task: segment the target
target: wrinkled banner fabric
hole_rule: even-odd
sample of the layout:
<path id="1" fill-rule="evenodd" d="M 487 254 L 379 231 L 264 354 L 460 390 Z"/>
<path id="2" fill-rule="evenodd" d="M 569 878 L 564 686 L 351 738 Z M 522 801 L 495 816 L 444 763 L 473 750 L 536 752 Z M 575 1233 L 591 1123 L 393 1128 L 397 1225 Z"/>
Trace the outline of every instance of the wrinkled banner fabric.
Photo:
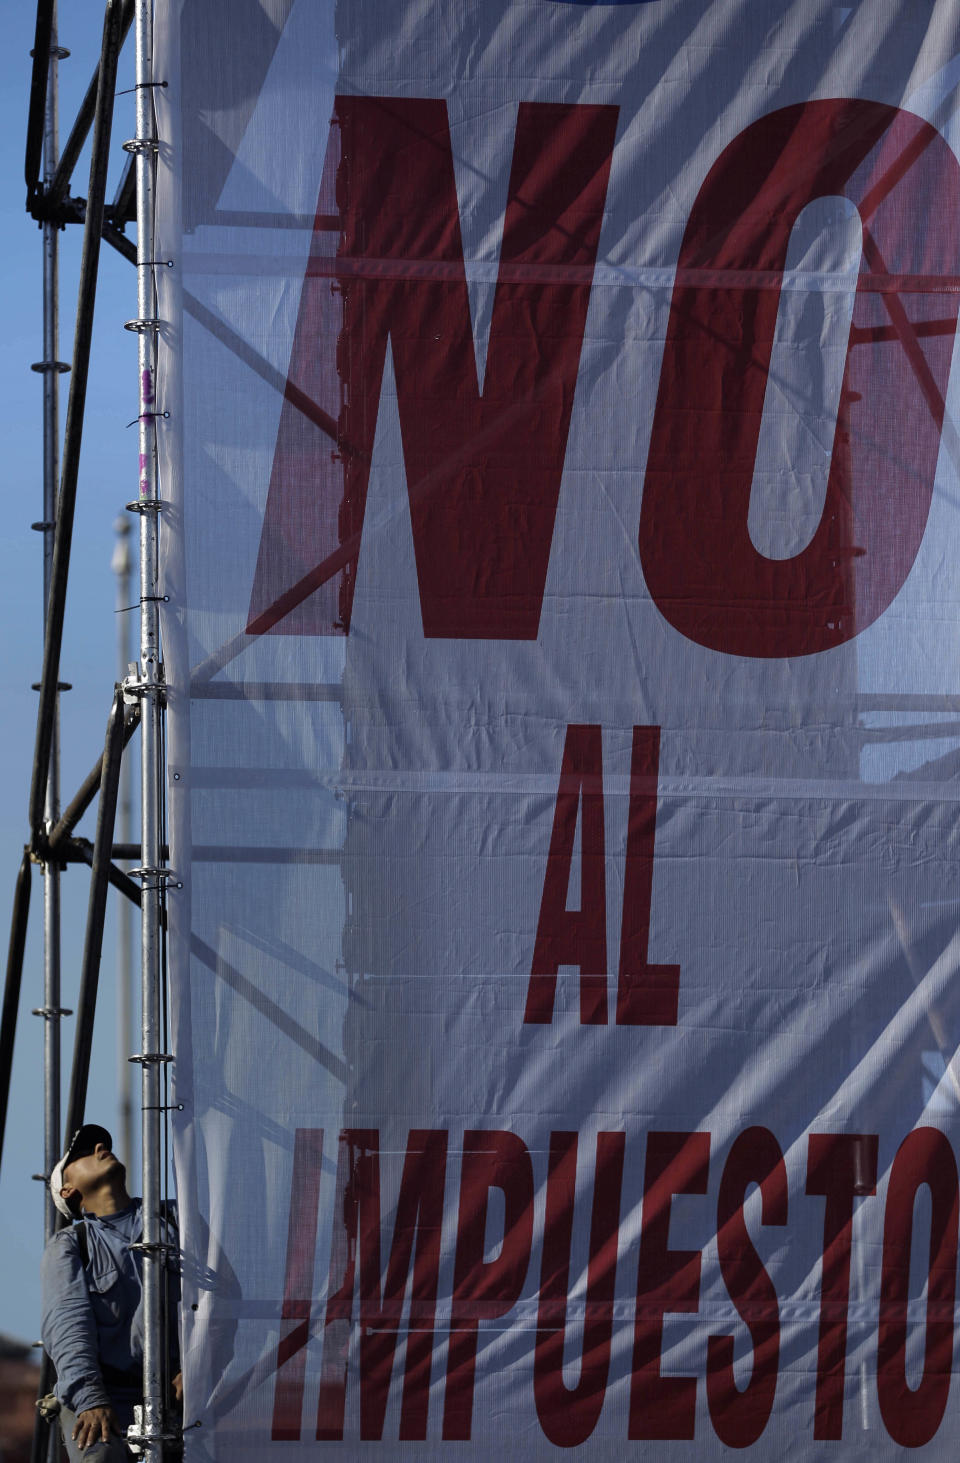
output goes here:
<path id="1" fill-rule="evenodd" d="M 960 535 L 955 344 L 960 288 L 960 7 L 952 0 L 654 0 L 630 5 L 531 0 L 166 0 L 157 11 L 159 227 L 161 482 L 167 676 L 176 1176 L 183 1215 L 187 1457 L 256 1462 L 302 1456 L 547 1459 L 564 1447 L 604 1460 L 636 1441 L 654 1458 L 718 1459 L 739 1448 L 760 1459 L 953 1457 L 957 1435 L 957 1371 L 960 685 Z"/>

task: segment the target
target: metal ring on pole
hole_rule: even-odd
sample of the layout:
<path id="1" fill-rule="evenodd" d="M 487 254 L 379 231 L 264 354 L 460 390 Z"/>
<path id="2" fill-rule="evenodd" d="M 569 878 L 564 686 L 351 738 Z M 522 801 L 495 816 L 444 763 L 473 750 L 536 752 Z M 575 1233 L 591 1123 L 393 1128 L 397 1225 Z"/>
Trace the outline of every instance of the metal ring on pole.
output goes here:
<path id="1" fill-rule="evenodd" d="M 71 368 L 69 363 L 57 360 L 34 362 L 30 367 L 31 371 L 42 374 L 45 373 L 55 373 L 60 374 L 69 372 Z"/>
<path id="2" fill-rule="evenodd" d="M 124 323 L 124 329 L 131 332 L 140 334 L 149 331 L 158 331 L 162 322 L 158 318 L 145 317 L 128 321 Z"/>
<path id="3" fill-rule="evenodd" d="M 165 1444 L 178 1445 L 181 1441 L 182 1435 L 179 1431 L 175 1432 L 165 1431 L 158 1433 L 136 1430 L 135 1426 L 131 1426 L 123 1435 L 127 1442 L 141 1447 L 145 1445 L 154 1444 L 158 1442 Z M 140 1411 L 140 1407 L 135 1407 L 135 1413 Z"/>
<path id="4" fill-rule="evenodd" d="M 162 705 L 165 694 L 165 684 L 161 681 L 145 681 L 127 677 L 121 684 L 125 701 L 129 704 L 136 704 L 136 697 L 146 697 L 157 696 Z"/>
<path id="5" fill-rule="evenodd" d="M 183 883 L 177 880 L 175 871 L 167 868 L 138 867 L 128 870 L 128 877 L 144 881 L 144 888 L 148 879 L 157 881 L 148 887 L 159 888 L 166 882 L 170 882 L 177 889 L 183 889 Z"/>
<path id="6" fill-rule="evenodd" d="M 173 1054 L 162 1053 L 141 1053 L 128 1056 L 128 1062 L 141 1065 L 161 1065 L 175 1062 Z M 145 1110 L 160 1110 L 155 1104 L 152 1109 Z"/>
<path id="7" fill-rule="evenodd" d="M 145 155 L 156 154 L 159 149 L 158 139 L 151 137 L 129 139 L 123 143 L 122 148 L 125 152 L 135 155 Z"/>
<path id="8" fill-rule="evenodd" d="M 31 1014 L 38 1017 L 42 1017 L 48 1020 L 60 1019 L 64 1017 L 68 1017 L 74 1014 L 73 1010 L 69 1008 L 49 1006 L 45 1006 L 32 1009 Z"/>
<path id="9" fill-rule="evenodd" d="M 133 500 L 125 505 L 126 511 L 139 513 L 154 512 L 161 512 L 165 505 L 161 499 L 152 497 Z M 150 597 L 143 596 L 141 602 L 147 602 Z"/>

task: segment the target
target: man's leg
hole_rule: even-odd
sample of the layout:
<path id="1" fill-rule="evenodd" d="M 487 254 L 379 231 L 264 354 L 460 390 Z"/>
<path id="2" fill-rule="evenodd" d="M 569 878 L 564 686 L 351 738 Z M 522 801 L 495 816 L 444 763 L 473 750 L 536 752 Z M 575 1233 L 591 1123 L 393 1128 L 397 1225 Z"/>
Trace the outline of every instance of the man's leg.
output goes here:
<path id="1" fill-rule="evenodd" d="M 70 1463 L 129 1463 L 133 1455 L 129 1451 L 124 1440 L 118 1436 L 112 1436 L 108 1443 L 98 1442 L 81 1451 L 71 1437 L 76 1423 L 76 1415 L 61 1404 L 59 1419 L 62 1437 Z"/>

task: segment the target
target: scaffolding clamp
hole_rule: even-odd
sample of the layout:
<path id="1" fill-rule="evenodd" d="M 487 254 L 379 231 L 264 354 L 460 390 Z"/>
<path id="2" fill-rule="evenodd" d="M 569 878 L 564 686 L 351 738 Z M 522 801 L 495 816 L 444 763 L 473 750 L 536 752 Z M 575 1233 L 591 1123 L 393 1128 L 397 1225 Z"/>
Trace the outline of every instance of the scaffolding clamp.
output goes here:
<path id="1" fill-rule="evenodd" d="M 163 1257 L 170 1255 L 180 1256 L 180 1250 L 178 1246 L 163 1242 L 153 1242 L 137 1241 L 126 1245 L 127 1251 L 145 1254 L 157 1254 Z"/>
<path id="2" fill-rule="evenodd" d="M 166 881 L 172 881 L 175 888 L 182 889 L 183 885 L 182 881 L 177 880 L 176 872 L 170 868 L 141 866 L 127 870 L 128 876 L 133 879 L 141 879 L 144 889 L 157 889 Z M 156 880 L 154 884 L 147 883 L 150 880 Z"/>
<path id="3" fill-rule="evenodd" d="M 183 1433 L 178 1429 L 174 1432 L 159 1428 L 154 1432 L 143 1424 L 143 1403 L 137 1403 L 133 1410 L 133 1421 L 124 1433 L 124 1437 L 131 1453 L 136 1457 L 142 1456 L 143 1448 L 160 1443 L 161 1445 L 168 1444 L 174 1447 L 183 1441 Z"/>
<path id="4" fill-rule="evenodd" d="M 136 705 L 141 698 L 151 696 L 159 696 L 161 706 L 165 700 L 165 688 L 162 676 L 162 669 L 159 677 L 155 679 L 146 679 L 141 676 L 136 668 L 119 684 L 125 705 Z"/>

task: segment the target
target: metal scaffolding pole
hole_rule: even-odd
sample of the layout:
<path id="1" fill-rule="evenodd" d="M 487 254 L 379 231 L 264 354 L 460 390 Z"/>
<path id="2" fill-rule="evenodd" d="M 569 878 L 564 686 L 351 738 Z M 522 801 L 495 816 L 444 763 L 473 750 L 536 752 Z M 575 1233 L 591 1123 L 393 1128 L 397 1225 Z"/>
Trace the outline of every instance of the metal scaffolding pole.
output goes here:
<path id="1" fill-rule="evenodd" d="M 127 1059 L 133 1047 L 132 1022 L 132 964 L 131 959 L 132 913 L 128 901 L 120 900 L 117 911 L 116 990 L 117 1057 L 118 1061 L 118 1120 L 119 1149 L 128 1165 L 132 1164 L 134 1151 L 133 1116 L 134 1097 L 132 1068 Z M 121 515 L 115 522 L 116 544 L 111 566 L 116 574 L 116 598 L 118 681 L 122 682 L 128 672 L 130 656 L 129 623 L 125 612 L 130 606 L 131 584 L 130 521 Z M 129 758 L 123 758 L 120 765 L 116 831 L 118 842 L 128 845 L 132 839 L 131 775 Z"/>
<path id="2" fill-rule="evenodd" d="M 151 0 L 137 0 L 135 19 L 136 49 L 136 139 L 127 147 L 136 155 L 138 319 L 130 324 L 137 330 L 140 393 L 138 510 L 140 515 L 140 662 L 136 689 L 141 705 L 141 1053 L 143 1238 L 144 1398 L 138 1439 L 147 1458 L 162 1460 L 165 1455 L 166 1416 L 163 1293 L 165 1251 L 160 1230 L 162 1105 L 161 1067 L 168 1057 L 162 1050 L 162 947 L 163 887 L 161 810 L 163 685 L 158 606 L 158 494 L 156 371 L 157 306 L 154 271 L 154 236 L 156 153 Z"/>
<path id="3" fill-rule="evenodd" d="M 101 801 L 97 843 L 89 852 L 93 871 L 82 989 L 87 1017 L 71 1086 L 72 1115 L 82 1112 L 107 884 L 119 884 L 126 895 L 131 881 L 112 864 L 113 810 L 122 749 L 136 728 L 138 713 L 116 701 L 106 752 L 63 816 L 60 811 L 60 657 L 97 280 L 100 239 L 106 225 L 105 196 L 119 45 L 133 17 L 134 0 L 106 0 L 99 64 L 63 154 L 59 152 L 58 61 L 69 53 L 58 48 L 56 0 L 38 0 L 25 165 L 28 211 L 41 223 L 43 247 L 43 356 L 33 367 L 43 378 L 43 514 L 34 527 L 43 533 L 44 654 L 29 810 L 31 840 L 18 879 L 0 1031 L 0 1145 L 5 1122 L 13 1047 L 13 1028 L 25 942 L 31 859 L 43 863 L 43 1003 L 34 1013 L 44 1019 L 43 1062 L 44 1173 L 35 1177 L 46 1178 L 60 1158 L 64 1139 L 61 1124 L 61 1017 L 71 1014 L 61 1008 L 61 935 L 60 874 L 67 861 L 87 857 L 87 849 L 71 837 L 73 828 L 100 786 Z M 85 223 L 71 369 L 59 360 L 59 230 L 66 222 Z M 87 203 L 68 197 L 70 176 L 92 122 L 93 131 Z M 54 1463 L 60 1455 L 59 1433 L 38 1416 L 31 1454 L 32 1463 Z M 72 369 L 62 453 L 60 449 L 59 374 Z M 62 1223 L 45 1189 L 45 1234 L 48 1239 Z M 45 1356 L 40 1392 L 49 1390 L 53 1369 Z M 116 203 L 122 214 L 128 204 L 123 193 Z"/>
<path id="4" fill-rule="evenodd" d="M 5 1135 L 14 1048 L 29 911 L 32 871 L 29 853 L 26 849 L 23 855 L 15 889 L 2 1010 L 0 1014 L 0 1159 L 2 1154 Z"/>
<path id="5" fill-rule="evenodd" d="M 38 0 L 34 47 L 32 53 L 33 60 L 25 160 L 25 176 L 28 192 L 27 200 L 28 208 L 40 189 L 39 184 L 47 108 L 47 92 L 50 76 L 48 61 L 56 36 L 55 0 Z"/>
<path id="6" fill-rule="evenodd" d="M 96 292 L 101 230 L 104 222 L 104 207 L 119 41 L 120 0 L 107 0 L 106 4 L 92 144 L 90 177 L 84 227 L 71 379 L 64 436 L 62 474 L 53 539 L 34 760 L 29 809 L 30 829 L 36 847 L 44 825 L 44 805 L 56 717 L 56 700 L 86 394 Z"/>
<path id="7" fill-rule="evenodd" d="M 52 220 L 43 224 L 43 357 L 36 367 L 43 375 L 43 512 L 40 527 L 43 537 L 43 578 L 44 634 L 46 639 L 57 510 L 59 466 L 59 375 L 63 367 L 59 360 L 59 230 Z M 50 1174 L 61 1154 L 61 1072 L 60 865 L 52 858 L 44 864 L 43 895 L 43 1000 L 38 1012 L 44 1021 L 43 1060 L 44 1174 Z M 55 3 L 52 10 L 43 139 L 43 181 L 46 188 L 57 168 L 59 143 L 57 14 Z M 59 819 L 60 786 L 59 749 L 59 691 L 54 687 L 53 719 L 43 812 L 45 829 L 49 831 Z M 46 1189 L 44 1195 L 44 1234 L 48 1240 L 55 1231 L 58 1214 Z"/>
<path id="8" fill-rule="evenodd" d="M 59 374 L 68 368 L 59 360 L 59 228 L 48 218 L 42 225 L 43 275 L 43 354 L 33 368 L 41 373 L 43 384 L 43 510 L 38 528 L 43 536 L 43 623 L 45 651 L 50 633 L 50 597 L 58 505 L 59 455 Z M 65 1012 L 61 1005 L 61 937 L 60 864 L 48 855 L 44 863 L 42 928 L 43 1002 L 33 1013 L 43 1018 L 43 1081 L 44 1175 L 50 1175 L 61 1153 L 61 1020 Z M 55 0 L 49 7 L 48 56 L 43 115 L 42 184 L 47 189 L 59 162 L 58 65 L 61 58 L 57 34 L 57 10 Z M 49 750 L 43 773 L 43 828 L 47 834 L 59 819 L 60 781 L 59 689 L 58 666 L 50 677 Z M 54 1463 L 60 1446 L 56 1428 L 44 1427 L 38 1418 L 31 1450 L 32 1458 Z M 47 1241 L 57 1229 L 58 1215 L 44 1183 L 44 1236 Z M 49 1385 L 50 1363 L 45 1356 L 41 1381 Z M 33 816 L 37 799 L 35 791 L 30 831 L 35 837 L 36 825 Z M 35 55 L 35 72 L 41 57 Z M 38 17 L 38 45 L 41 31 Z"/>

